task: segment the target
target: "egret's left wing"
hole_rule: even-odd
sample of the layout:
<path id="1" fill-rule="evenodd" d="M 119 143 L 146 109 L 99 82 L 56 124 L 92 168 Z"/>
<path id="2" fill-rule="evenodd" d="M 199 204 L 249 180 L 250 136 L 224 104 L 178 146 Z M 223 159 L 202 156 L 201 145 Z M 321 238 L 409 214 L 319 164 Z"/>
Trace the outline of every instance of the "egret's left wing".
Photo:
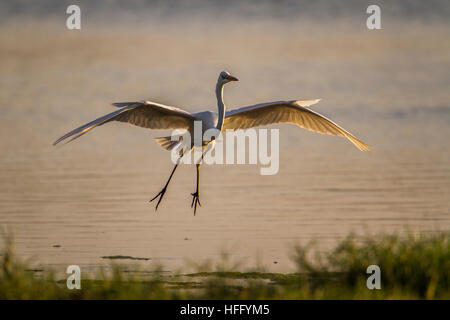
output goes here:
<path id="1" fill-rule="evenodd" d="M 67 142 L 73 141 L 91 130 L 108 122 L 115 121 L 129 123 L 140 127 L 152 129 L 188 129 L 192 126 L 195 119 L 191 114 L 181 109 L 149 101 L 140 101 L 136 102 L 114 103 L 120 109 L 98 118 L 86 124 L 75 129 L 64 135 L 54 142 L 54 145 L 70 137 L 72 138 Z"/>

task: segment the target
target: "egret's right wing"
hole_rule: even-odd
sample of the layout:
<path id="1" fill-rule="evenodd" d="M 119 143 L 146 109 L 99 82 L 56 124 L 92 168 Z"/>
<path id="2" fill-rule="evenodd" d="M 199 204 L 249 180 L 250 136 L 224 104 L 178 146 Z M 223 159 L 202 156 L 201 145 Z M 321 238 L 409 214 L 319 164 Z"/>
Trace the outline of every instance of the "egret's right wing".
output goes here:
<path id="1" fill-rule="evenodd" d="M 223 129 L 231 129 L 235 130 L 280 123 L 291 123 L 303 128 L 309 130 L 319 133 L 345 137 L 359 149 L 363 151 L 370 150 L 370 147 L 334 122 L 319 113 L 308 108 L 307 107 L 320 101 L 320 99 L 315 99 L 311 100 L 279 101 L 259 104 L 228 111 L 226 113 Z"/>
<path id="2" fill-rule="evenodd" d="M 140 101 L 138 102 L 115 103 L 114 105 L 120 107 L 120 109 L 99 118 L 80 127 L 73 130 L 61 137 L 52 144 L 55 145 L 64 140 L 73 136 L 73 138 L 67 142 L 69 142 L 74 140 L 96 127 L 111 121 L 115 121 L 126 122 L 141 127 L 153 129 L 190 129 L 195 118 L 187 112 L 181 109 L 160 104 L 149 101 Z"/>

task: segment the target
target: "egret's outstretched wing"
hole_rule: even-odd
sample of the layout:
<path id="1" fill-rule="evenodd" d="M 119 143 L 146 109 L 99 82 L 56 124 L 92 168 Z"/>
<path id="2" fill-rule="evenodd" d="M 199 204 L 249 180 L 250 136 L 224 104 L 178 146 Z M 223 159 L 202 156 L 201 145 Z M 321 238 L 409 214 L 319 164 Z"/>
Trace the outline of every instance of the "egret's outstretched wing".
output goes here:
<path id="1" fill-rule="evenodd" d="M 305 108 L 320 101 L 320 99 L 304 100 L 282 101 L 273 102 L 254 105 L 233 110 L 226 112 L 225 120 L 223 129 L 231 129 L 235 130 L 280 123 L 290 123 L 312 131 L 320 133 L 345 137 L 351 141 L 357 148 L 363 151 L 371 150 L 369 146 L 355 137 L 350 133 L 332 121 L 312 110 Z"/>
<path id="2" fill-rule="evenodd" d="M 69 142 L 81 136 L 96 127 L 111 121 L 115 121 L 126 122 L 141 127 L 155 129 L 189 129 L 195 119 L 195 118 L 185 111 L 181 109 L 160 104 L 148 101 L 115 103 L 120 109 L 99 118 L 80 127 L 75 129 L 56 140 L 53 145 L 54 145 L 70 137 L 73 138 L 67 142 Z"/>

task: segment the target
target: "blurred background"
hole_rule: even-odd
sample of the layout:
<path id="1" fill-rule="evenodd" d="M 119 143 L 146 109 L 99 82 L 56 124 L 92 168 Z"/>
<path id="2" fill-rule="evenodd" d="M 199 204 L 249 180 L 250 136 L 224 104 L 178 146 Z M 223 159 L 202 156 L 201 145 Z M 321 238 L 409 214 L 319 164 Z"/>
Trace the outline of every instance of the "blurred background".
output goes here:
<path id="1" fill-rule="evenodd" d="M 317 240 L 325 250 L 351 231 L 359 234 L 397 231 L 415 233 L 430 233 L 449 230 L 450 224 L 450 89 L 450 5 L 448 1 L 158 1 L 44 1 L 1 1 L 0 11 L 0 225 L 13 231 L 18 253 L 36 263 L 63 271 L 68 264 L 76 264 L 86 269 L 110 262 L 102 256 L 122 255 L 152 259 L 138 262 L 146 267 L 160 261 L 168 272 L 184 266 L 187 260 L 215 259 L 224 249 L 246 262 L 246 267 L 258 265 L 276 273 L 293 271 L 287 250 L 293 244 Z M 170 154 L 160 148 L 151 138 L 171 133 L 152 131 L 116 122 L 97 129 L 69 145 L 53 147 L 52 142 L 66 132 L 113 110 L 111 102 L 147 99 L 193 111 L 216 110 L 214 89 L 218 73 L 226 69 L 241 80 L 225 88 L 225 101 L 230 109 L 255 103 L 280 100 L 323 98 L 313 109 L 326 115 L 373 147 L 373 152 L 361 153 L 344 139 L 316 134 L 288 125 L 280 126 L 280 170 L 276 176 L 261 176 L 257 165 L 219 165 L 202 167 L 200 191 L 202 203 L 195 218 L 190 207 L 191 194 L 195 189 L 195 167 L 183 166 L 178 170 L 158 211 L 148 201 L 160 190 L 171 170 Z M 67 30 L 66 7 L 75 3 L 81 7 L 81 30 Z M 372 3 L 381 7 L 381 30 L 368 30 L 366 9 Z"/>

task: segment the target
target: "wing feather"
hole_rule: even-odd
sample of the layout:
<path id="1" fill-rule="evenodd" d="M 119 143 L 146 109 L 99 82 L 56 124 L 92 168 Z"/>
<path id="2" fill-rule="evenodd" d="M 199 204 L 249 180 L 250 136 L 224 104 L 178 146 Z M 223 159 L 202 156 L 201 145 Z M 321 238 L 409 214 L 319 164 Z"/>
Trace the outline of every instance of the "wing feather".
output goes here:
<path id="1" fill-rule="evenodd" d="M 273 102 L 254 105 L 233 110 L 227 112 L 224 123 L 224 130 L 229 129 L 235 130 L 280 123 L 291 123 L 308 130 L 323 134 L 335 135 L 347 138 L 351 142 L 359 149 L 363 151 L 371 150 L 369 146 L 329 119 L 307 107 L 320 101 L 320 99 L 304 100 L 282 101 Z"/>
<path id="2" fill-rule="evenodd" d="M 69 132 L 58 139 L 52 144 L 55 145 L 64 140 L 70 137 L 73 137 L 66 143 L 73 141 L 96 127 L 111 121 L 117 121 L 129 123 L 141 127 L 153 129 L 189 129 L 195 119 L 191 114 L 181 109 L 160 104 L 148 101 L 140 101 L 136 102 L 116 103 L 112 105 L 120 107 L 120 109 L 98 118 Z"/>

